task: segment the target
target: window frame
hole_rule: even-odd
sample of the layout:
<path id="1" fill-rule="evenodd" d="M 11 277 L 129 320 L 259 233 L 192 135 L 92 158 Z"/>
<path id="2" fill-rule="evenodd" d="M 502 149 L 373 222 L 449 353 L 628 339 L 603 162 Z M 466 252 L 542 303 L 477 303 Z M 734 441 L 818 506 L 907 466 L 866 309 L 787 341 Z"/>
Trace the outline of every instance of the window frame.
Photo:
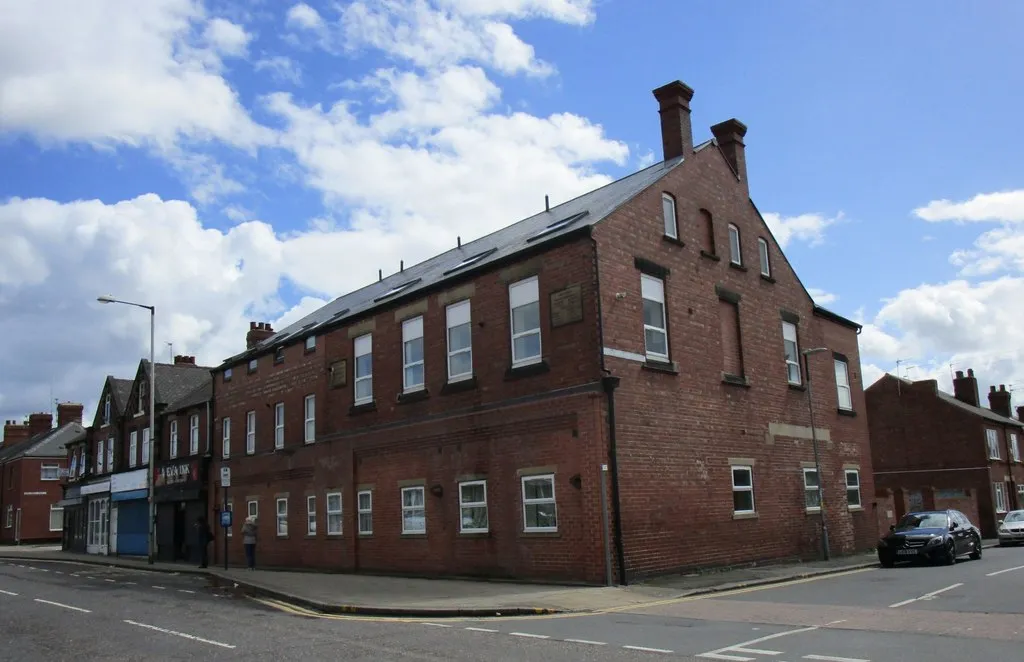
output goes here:
<path id="1" fill-rule="evenodd" d="M 259 512 L 259 500 L 247 500 L 246 507 L 247 517 L 254 517 L 258 518 Z"/>
<path id="2" fill-rule="evenodd" d="M 733 500 L 733 515 L 749 515 L 756 514 L 756 501 L 754 492 L 753 475 L 753 465 L 733 464 L 730 467 L 730 476 L 732 488 Z M 736 499 L 735 494 L 746 492 L 750 494 L 750 508 L 743 510 L 737 510 L 736 505 Z M 746 471 L 750 480 L 750 486 L 737 485 L 735 480 L 736 476 L 736 471 Z"/>
<path id="3" fill-rule="evenodd" d="M 141 466 L 149 466 L 150 456 L 153 450 L 151 444 L 150 429 L 149 425 L 146 426 L 141 429 Z"/>
<path id="4" fill-rule="evenodd" d="M 246 413 L 246 455 L 251 455 L 255 454 L 256 430 L 256 414 L 255 410 L 251 410 Z"/>
<path id="5" fill-rule="evenodd" d="M 274 446 L 275 450 L 283 449 L 285 444 L 285 411 L 283 402 L 276 402 L 274 408 Z"/>
<path id="6" fill-rule="evenodd" d="M 316 536 L 317 532 L 316 501 L 316 495 L 307 495 L 306 499 L 307 511 L 306 519 L 307 527 L 306 536 Z"/>
<path id="7" fill-rule="evenodd" d="M 339 536 L 343 535 L 343 497 L 341 491 L 326 492 L 325 499 L 326 527 L 326 536 Z M 337 530 L 332 530 L 332 517 L 336 517 Z M 337 508 L 333 510 L 331 501 L 335 496 L 337 500 Z"/>
<path id="8" fill-rule="evenodd" d="M 678 214 L 676 200 L 670 193 L 662 192 L 662 204 L 663 226 L 664 235 L 672 239 L 679 240 Z M 671 215 L 669 215 L 666 203 L 671 207 Z"/>
<path id="9" fill-rule="evenodd" d="M 170 459 L 176 459 L 178 456 L 179 447 L 178 430 L 178 423 L 177 419 L 170 420 L 169 431 L 169 455 Z"/>
<path id="10" fill-rule="evenodd" d="M 231 452 L 231 419 L 229 416 L 222 419 L 222 458 L 226 459 L 230 458 Z"/>
<path id="11" fill-rule="evenodd" d="M 847 501 L 847 506 L 849 510 L 857 510 L 863 508 L 860 477 L 860 473 L 859 469 L 853 469 L 849 468 L 844 470 L 844 478 Z M 857 495 L 857 503 L 855 504 L 850 502 L 850 497 L 851 491 L 855 491 Z M 851 475 L 856 476 L 856 485 L 852 487 L 849 481 Z"/>
<path id="12" fill-rule="evenodd" d="M 768 241 L 762 237 L 757 237 L 760 274 L 766 278 L 771 278 L 771 267 Z"/>
<path id="13" fill-rule="evenodd" d="M 802 472 L 803 476 L 804 503 L 806 513 L 817 513 L 821 511 L 821 487 L 817 469 L 813 467 L 804 467 Z M 808 486 L 808 475 L 815 475 L 817 484 L 813 486 Z M 814 506 L 808 505 L 808 495 L 813 494 L 818 505 Z"/>
<path id="14" fill-rule="evenodd" d="M 833 360 L 837 394 L 837 405 L 839 410 L 851 412 L 854 411 L 852 399 L 852 387 L 850 378 L 848 362 L 844 359 L 838 358 L 834 356 Z M 846 384 L 841 384 L 839 380 L 839 373 L 838 369 L 841 364 Z M 849 402 L 849 406 L 844 406 L 842 397 L 843 389 L 844 389 Z"/>
<path id="15" fill-rule="evenodd" d="M 250 374 L 256 372 L 258 369 L 258 358 L 251 358 L 247 365 L 247 372 Z"/>
<path id="16" fill-rule="evenodd" d="M 281 538 L 288 537 L 288 497 L 275 497 L 275 521 L 276 525 L 275 529 L 276 537 Z M 284 503 L 284 512 L 282 513 L 281 503 Z M 282 524 L 283 526 L 283 534 L 282 531 Z"/>
<path id="17" fill-rule="evenodd" d="M 105 425 L 110 424 L 111 418 L 111 396 L 109 393 L 105 396 L 104 403 L 104 410 L 103 421 Z"/>
<path id="18" fill-rule="evenodd" d="M 666 363 L 670 361 L 670 351 L 668 331 L 666 295 L 665 294 L 665 280 L 648 274 L 641 273 L 641 302 L 643 310 L 644 302 L 649 301 L 661 305 L 661 328 L 648 324 L 642 310 L 642 323 L 643 321 L 645 355 L 648 359 Z M 664 340 L 665 350 L 664 354 L 651 350 L 648 346 L 647 335 L 649 331 L 662 334 Z M 659 295 L 660 291 L 660 299 L 650 298 L 647 294 Z"/>
<path id="19" fill-rule="evenodd" d="M 353 401 L 355 405 L 359 405 L 372 403 L 374 399 L 373 394 L 373 340 L 372 333 L 367 333 L 353 339 Z M 369 368 L 366 374 L 360 374 L 360 364 L 359 359 L 369 355 Z M 369 383 L 369 394 L 361 397 L 359 395 L 359 386 L 363 383 Z M 361 343 L 367 345 L 361 351 L 360 347 Z"/>
<path id="20" fill-rule="evenodd" d="M 446 306 L 446 326 L 447 374 L 449 383 L 472 379 L 474 375 L 473 361 L 472 316 L 471 299 L 463 300 Z M 469 346 L 452 350 L 452 331 L 463 326 L 469 327 Z M 453 373 L 452 362 L 453 357 L 468 354 L 469 358 L 469 368 L 468 372 Z"/>
<path id="21" fill-rule="evenodd" d="M 1008 502 L 1006 485 L 1004 481 L 1000 481 L 998 482 L 993 482 L 994 499 L 995 503 L 995 512 L 998 514 L 1002 514 L 1008 512 Z"/>
<path id="22" fill-rule="evenodd" d="M 509 284 L 508 288 L 509 306 L 511 364 L 513 368 L 526 366 L 541 363 L 543 359 L 543 344 L 539 289 L 539 277 L 534 275 Z M 537 326 L 516 332 L 515 327 L 515 311 L 532 305 L 537 305 Z M 524 357 L 517 357 L 516 350 L 516 340 L 536 335 L 538 343 L 537 354 Z"/>
<path id="23" fill-rule="evenodd" d="M 998 432 L 993 428 L 987 428 L 985 429 L 988 454 L 988 460 L 1001 460 L 1001 455 L 998 440 Z"/>
<path id="24" fill-rule="evenodd" d="M 558 528 L 558 511 L 555 473 L 521 475 L 521 489 L 520 493 L 522 504 L 523 532 L 527 533 L 540 532 L 556 532 Z M 536 506 L 550 504 L 554 507 L 554 516 L 555 522 L 554 526 L 532 526 L 528 525 L 527 506 L 532 505 Z M 545 480 L 550 483 L 553 495 L 549 498 L 527 498 L 525 489 L 527 482 Z"/>
<path id="25" fill-rule="evenodd" d="M 106 452 L 105 456 L 106 464 L 106 470 L 111 471 L 115 470 L 115 449 L 114 438 L 112 435 L 107 438 Z"/>
<path id="26" fill-rule="evenodd" d="M 489 530 L 489 513 L 487 493 L 487 479 L 477 479 L 475 480 L 462 481 L 458 483 L 459 509 L 459 519 L 460 533 L 487 533 Z M 464 526 L 465 522 L 464 514 L 467 509 L 472 510 L 483 509 L 484 515 L 484 527 L 472 527 L 468 528 Z M 483 501 L 468 501 L 464 500 L 463 488 L 478 485 L 483 487 Z"/>
<path id="27" fill-rule="evenodd" d="M 373 535 L 373 490 L 359 490 L 357 493 L 357 529 L 358 535 L 365 536 Z M 364 522 L 363 515 L 369 515 L 369 529 L 364 529 L 363 524 Z M 368 507 L 364 508 L 362 502 L 362 495 L 367 495 L 369 502 Z"/>
<path id="28" fill-rule="evenodd" d="M 1020 463 L 1019 435 L 1014 432 L 1009 433 L 1010 443 L 1010 451 L 1011 461 Z"/>
<path id="29" fill-rule="evenodd" d="M 102 473 L 103 471 L 105 458 L 104 447 L 105 439 L 98 439 L 96 445 L 97 449 L 96 460 L 96 473 Z"/>
<path id="30" fill-rule="evenodd" d="M 401 529 L 402 535 L 425 535 L 427 531 L 425 485 L 419 485 L 415 486 L 401 487 L 402 528 Z M 421 511 L 423 512 L 423 526 L 422 530 L 410 530 L 406 528 L 406 517 L 407 513 Z M 407 506 L 405 502 L 405 496 L 406 492 L 413 493 L 418 491 L 422 495 L 421 506 Z"/>
<path id="31" fill-rule="evenodd" d="M 139 441 L 138 438 L 138 430 L 132 430 L 129 434 L 129 468 L 133 468 L 137 466 L 138 446 Z M 101 467 L 102 465 L 102 459 L 101 461 Z"/>
<path id="32" fill-rule="evenodd" d="M 314 334 L 306 337 L 304 341 L 304 352 L 311 352 L 315 351 L 316 347 L 317 336 Z"/>
<path id="33" fill-rule="evenodd" d="M 60 480 L 60 468 L 59 463 L 40 463 L 40 481 L 44 481 L 48 482 Z M 51 468 L 53 477 L 49 478 L 46 477 L 46 470 Z"/>
<path id="34" fill-rule="evenodd" d="M 802 375 L 803 368 L 800 359 L 799 330 L 798 325 L 792 322 L 782 320 L 782 333 L 784 349 L 784 357 L 787 373 L 787 383 L 796 386 L 801 386 L 803 382 Z M 792 343 L 794 348 L 794 358 L 791 359 L 787 352 L 788 348 L 787 343 Z M 787 333 L 787 328 L 792 328 L 793 339 L 791 340 L 786 337 Z M 793 381 L 791 370 L 795 365 L 797 378 Z"/>
<path id="35" fill-rule="evenodd" d="M 190 455 L 198 455 L 200 451 L 200 419 L 199 414 L 192 414 L 189 419 L 190 431 Z"/>
<path id="36" fill-rule="evenodd" d="M 64 528 L 64 523 L 63 518 L 64 508 L 55 504 L 51 504 L 49 507 L 48 532 L 61 532 Z M 60 517 L 60 526 L 54 529 L 53 522 L 53 518 L 55 513 L 59 513 Z"/>
<path id="37" fill-rule="evenodd" d="M 304 399 L 304 443 L 312 443 L 315 441 L 316 403 L 316 398 L 315 394 L 307 394 Z"/>
<path id="38" fill-rule="evenodd" d="M 402 322 L 402 360 L 403 364 L 402 373 L 403 393 L 410 393 L 425 390 L 425 350 L 424 317 L 420 315 Z M 410 347 L 415 347 L 418 340 L 420 359 L 410 361 L 408 355 Z M 409 373 L 410 369 L 414 370 L 418 367 L 421 368 L 419 382 L 410 381 Z"/>
<path id="39" fill-rule="evenodd" d="M 732 265 L 743 266 L 741 240 L 741 235 L 738 226 L 733 223 L 729 223 L 727 227 L 728 231 L 729 247 L 729 258 Z"/>

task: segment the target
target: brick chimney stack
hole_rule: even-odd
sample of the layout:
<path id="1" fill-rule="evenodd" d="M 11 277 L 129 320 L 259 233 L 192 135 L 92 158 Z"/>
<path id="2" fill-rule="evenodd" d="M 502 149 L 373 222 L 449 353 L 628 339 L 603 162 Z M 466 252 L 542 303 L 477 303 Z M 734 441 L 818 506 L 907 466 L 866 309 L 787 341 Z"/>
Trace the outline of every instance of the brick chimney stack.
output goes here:
<path id="1" fill-rule="evenodd" d="M 693 153 L 693 142 L 691 122 L 691 113 L 689 104 L 694 94 L 694 90 L 682 82 L 677 80 L 654 90 L 653 94 L 659 103 L 664 160 L 669 160 L 681 156 L 686 157 Z"/>
<path id="2" fill-rule="evenodd" d="M 1024 405 L 1021 405 L 1016 408 L 1018 421 L 1019 420 L 1024 421 Z"/>
<path id="3" fill-rule="evenodd" d="M 29 416 L 28 424 L 29 432 L 29 436 L 33 437 L 41 433 L 51 430 L 53 426 L 53 418 L 51 413 L 34 413 Z"/>
<path id="4" fill-rule="evenodd" d="M 29 427 L 27 422 L 19 423 L 15 420 L 5 420 L 2 448 L 9 448 L 27 440 L 30 436 Z"/>
<path id="5" fill-rule="evenodd" d="M 275 333 L 270 323 L 260 322 L 250 322 L 250 329 L 246 337 L 247 349 L 251 349 L 264 340 L 270 337 Z"/>
<path id="6" fill-rule="evenodd" d="M 976 407 L 980 406 L 980 398 L 977 380 L 974 375 L 973 369 L 968 369 L 966 377 L 963 371 L 956 371 L 956 377 L 953 381 L 954 391 L 954 395 L 958 400 Z"/>
<path id="7" fill-rule="evenodd" d="M 69 423 L 74 422 L 80 424 L 82 423 L 83 413 L 84 408 L 82 404 L 74 403 L 61 403 L 57 405 L 57 426 L 60 427 Z"/>
<path id="8" fill-rule="evenodd" d="M 745 156 L 745 146 L 743 139 L 747 132 L 747 127 L 737 119 L 733 118 L 715 125 L 711 129 L 720 149 L 736 173 L 744 188 L 748 188 Z"/>
<path id="9" fill-rule="evenodd" d="M 1000 384 L 997 392 L 996 386 L 992 385 L 988 397 L 991 411 L 995 413 L 1008 418 L 1012 418 L 1011 407 L 1011 393 L 1007 391 L 1004 384 Z"/>
<path id="10" fill-rule="evenodd" d="M 174 358 L 174 365 L 195 365 L 195 357 L 186 355 L 176 355 Z"/>

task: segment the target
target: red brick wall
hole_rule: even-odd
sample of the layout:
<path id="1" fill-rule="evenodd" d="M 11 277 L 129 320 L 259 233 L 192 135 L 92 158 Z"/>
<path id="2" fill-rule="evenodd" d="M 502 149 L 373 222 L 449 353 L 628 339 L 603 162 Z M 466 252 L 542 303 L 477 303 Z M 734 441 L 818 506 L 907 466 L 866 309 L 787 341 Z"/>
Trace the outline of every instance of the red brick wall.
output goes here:
<path id="1" fill-rule="evenodd" d="M 157 462 L 171 460 L 170 447 L 172 421 L 177 423 L 177 453 L 176 458 L 183 458 L 192 456 L 190 449 L 190 433 L 191 418 L 194 414 L 198 419 L 198 450 L 196 455 L 205 455 L 208 447 L 209 427 L 207 423 L 207 406 L 203 404 L 159 416 L 159 424 L 157 430 L 159 441 L 159 448 L 157 454 Z M 221 447 L 211 445 L 209 450 L 219 454 Z M 141 430 L 140 432 L 140 454 L 141 452 Z M 214 433 L 214 439 L 218 438 Z"/>
<path id="2" fill-rule="evenodd" d="M 68 465 L 65 457 L 45 458 L 32 457 L 14 460 L 0 468 L 4 471 L 3 494 L 0 498 L 0 543 L 15 543 L 16 527 L 6 528 L 6 512 L 8 505 L 13 505 L 15 511 L 21 510 L 20 542 L 42 542 L 61 539 L 61 531 L 51 532 L 49 526 L 50 507 L 62 499 L 61 480 L 41 480 L 41 468 L 43 464 L 56 465 L 62 469 Z M 13 475 L 13 482 L 8 482 L 11 475 Z"/>
<path id="3" fill-rule="evenodd" d="M 787 386 L 780 308 L 799 314 L 800 349 L 824 345 L 848 357 L 855 416 L 837 416 L 837 397 L 831 357 L 822 353 L 811 357 L 817 427 L 828 429 L 832 441 L 820 444 L 833 553 L 847 553 L 873 546 L 877 527 L 872 507 L 873 484 L 856 332 L 812 314 L 812 303 L 722 156 L 712 147 L 692 156 L 654 188 L 644 192 L 597 227 L 605 346 L 639 355 L 644 353 L 639 271 L 634 263 L 637 256 L 671 270 L 665 282 L 671 359 L 678 363 L 678 375 L 649 370 L 636 360 L 607 356 L 606 365 L 623 380 L 617 398 L 622 503 L 627 567 L 633 577 L 688 568 L 788 557 L 812 557 L 818 554 L 819 517 L 805 514 L 801 463 L 814 461 L 810 440 L 769 434 L 771 422 L 809 427 L 806 392 Z M 722 383 L 724 359 L 716 284 L 738 295 L 744 370 L 750 387 Z M 752 459 L 757 519 L 734 519 L 730 459 Z M 681 245 L 663 238 L 661 194 L 664 189 L 676 197 Z M 843 465 L 859 465 L 863 510 L 850 512 L 846 507 Z M 711 212 L 720 261 L 701 255 L 702 209 Z M 727 222 L 740 227 L 745 271 L 729 267 Z M 769 239 L 773 282 L 760 277 L 756 238 Z"/>
<path id="4" fill-rule="evenodd" d="M 509 576 L 599 581 L 604 578 L 597 477 L 605 443 L 603 400 L 599 392 L 598 337 L 592 242 L 584 236 L 511 265 L 505 265 L 416 300 L 400 301 L 371 318 L 318 337 L 316 351 L 306 353 L 301 343 L 286 349 L 283 363 L 275 364 L 272 356 L 260 357 L 258 371 L 249 375 L 244 364 L 234 367 L 232 380 L 215 379 L 217 440 L 224 416 L 232 418 L 232 486 L 229 498 L 237 514 L 232 558 L 242 561 L 240 527 L 250 498 L 260 501 L 258 564 L 439 574 Z M 535 273 L 539 276 L 542 352 L 548 371 L 530 376 L 510 375 L 508 284 Z M 470 298 L 475 385 L 459 392 L 446 392 L 445 304 Z M 555 472 L 558 533 L 524 534 L 519 471 L 546 467 Z M 424 316 L 427 397 L 402 404 L 401 320 L 419 314 Z M 460 535 L 458 481 L 470 475 L 487 478 L 490 531 L 484 535 Z M 353 338 L 373 327 L 375 410 L 353 412 Z M 401 536 L 401 482 L 423 478 L 426 487 L 427 535 L 415 537 Z M 581 288 L 584 321 L 554 328 L 550 324 L 550 294 L 571 285 Z M 356 507 L 358 487 L 373 485 L 373 536 L 358 537 Z M 343 492 L 344 533 L 338 537 L 326 535 L 326 493 L 334 489 Z M 316 444 L 303 444 L 303 400 L 308 393 L 316 393 Z M 285 402 L 285 449 L 273 451 L 273 404 Z M 275 535 L 275 499 L 288 494 L 289 532 L 287 539 Z M 256 454 L 245 457 L 245 412 L 257 411 Z M 318 534 L 306 536 L 306 496 L 316 495 Z M 346 360 L 346 384 L 329 388 L 328 366 Z M 441 496 L 430 493 L 433 485 L 441 486 Z"/>

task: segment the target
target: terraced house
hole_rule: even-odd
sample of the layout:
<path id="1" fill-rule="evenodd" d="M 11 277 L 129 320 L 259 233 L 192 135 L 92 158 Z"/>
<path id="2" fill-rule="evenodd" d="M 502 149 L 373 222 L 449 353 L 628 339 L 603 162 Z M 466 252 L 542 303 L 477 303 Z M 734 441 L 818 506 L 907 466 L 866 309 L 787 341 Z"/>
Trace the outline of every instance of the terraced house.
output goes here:
<path id="1" fill-rule="evenodd" d="M 614 582 L 699 566 L 818 555 L 820 513 L 806 387 L 811 378 L 833 552 L 868 549 L 875 540 L 870 459 L 858 350 L 859 325 L 814 304 L 748 194 L 744 125 L 733 118 L 711 128 L 712 138 L 695 147 L 690 124 L 691 89 L 677 81 L 653 91 L 660 108 L 664 161 L 472 242 L 453 241 L 453 249 L 359 288 L 280 331 L 254 321 L 244 350 L 214 370 L 216 465 L 231 468 L 231 486 L 224 506 L 236 511 L 235 530 L 246 514 L 258 516 L 258 565 L 604 582 L 608 559 Z M 240 536 L 234 535 L 231 555 L 242 559 Z"/>

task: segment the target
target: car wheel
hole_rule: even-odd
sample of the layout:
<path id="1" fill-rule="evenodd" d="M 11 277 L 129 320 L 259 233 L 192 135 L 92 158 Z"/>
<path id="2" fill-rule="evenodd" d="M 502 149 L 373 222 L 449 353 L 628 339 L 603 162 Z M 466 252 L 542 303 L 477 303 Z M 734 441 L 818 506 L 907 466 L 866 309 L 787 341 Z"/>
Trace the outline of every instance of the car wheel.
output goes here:
<path id="1" fill-rule="evenodd" d="M 980 560 L 982 557 L 982 546 L 981 539 L 976 536 L 973 541 L 974 551 L 971 552 L 970 557 L 973 560 Z"/>
<path id="2" fill-rule="evenodd" d="M 955 544 L 951 539 L 946 546 L 944 562 L 947 565 L 955 565 L 957 556 L 955 549 Z"/>
<path id="3" fill-rule="evenodd" d="M 890 558 L 881 558 L 880 563 L 883 568 L 893 568 L 895 564 L 894 560 Z"/>

